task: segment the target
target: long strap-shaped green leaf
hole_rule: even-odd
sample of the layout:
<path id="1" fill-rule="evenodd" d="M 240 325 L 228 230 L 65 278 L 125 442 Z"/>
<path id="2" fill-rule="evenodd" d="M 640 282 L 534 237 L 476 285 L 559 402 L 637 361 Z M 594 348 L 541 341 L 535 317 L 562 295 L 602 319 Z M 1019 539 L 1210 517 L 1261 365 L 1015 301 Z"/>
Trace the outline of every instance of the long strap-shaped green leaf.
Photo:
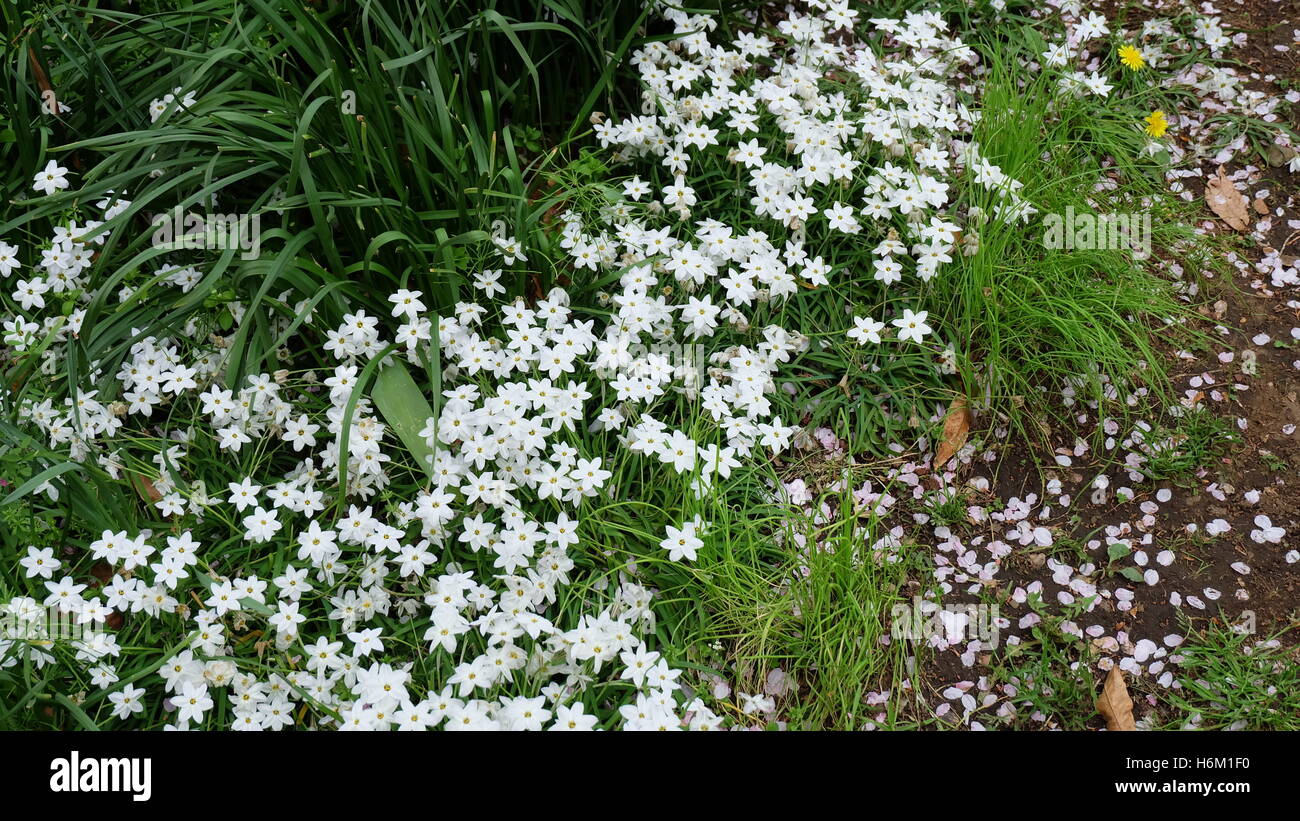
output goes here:
<path id="1" fill-rule="evenodd" d="M 371 395 L 376 408 L 395 432 L 403 444 L 427 475 L 432 479 L 434 450 L 428 446 L 420 432 L 434 414 L 427 400 L 402 362 L 396 360 L 381 370 L 376 379 Z"/>

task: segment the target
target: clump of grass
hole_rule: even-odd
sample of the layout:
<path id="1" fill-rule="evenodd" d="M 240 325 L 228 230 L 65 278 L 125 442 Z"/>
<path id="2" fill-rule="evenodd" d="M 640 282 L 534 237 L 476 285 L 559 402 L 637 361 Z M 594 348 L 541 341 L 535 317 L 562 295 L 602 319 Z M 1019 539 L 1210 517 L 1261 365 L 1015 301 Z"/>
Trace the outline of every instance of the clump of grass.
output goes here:
<path id="1" fill-rule="evenodd" d="M 1097 717 L 1093 704 L 1099 689 L 1093 675 L 1091 652 L 1085 643 L 1059 629 L 1063 621 L 1079 617 L 1087 609 L 1087 600 L 1079 600 L 1061 613 L 1050 612 L 1039 596 L 1031 596 L 1029 604 L 1044 620 L 1031 628 L 1030 635 L 1018 644 L 1004 646 L 994 659 L 991 676 L 995 683 L 1013 685 L 1017 690 L 1011 700 L 1016 712 L 1007 717 L 995 719 L 995 723 L 1019 729 L 1045 729 L 1083 730 Z"/>
<path id="2" fill-rule="evenodd" d="M 1143 435 L 1147 460 L 1139 470 L 1151 480 L 1188 480 L 1199 469 L 1212 463 L 1225 454 L 1232 445 L 1241 441 L 1241 436 L 1230 424 L 1207 410 L 1202 409 L 1187 413 L 1169 424 L 1159 426 Z"/>
<path id="3" fill-rule="evenodd" d="M 927 494 L 923 506 L 935 525 L 944 526 L 950 526 L 967 521 L 967 504 L 964 495 L 956 488 L 944 488 Z"/>
<path id="4" fill-rule="evenodd" d="M 1260 448 L 1258 452 L 1261 459 L 1270 470 L 1275 473 L 1284 473 L 1290 469 L 1289 463 L 1272 451 Z"/>
<path id="5" fill-rule="evenodd" d="M 1045 729 L 1084 730 L 1095 717 L 1093 706 L 1096 691 L 1090 666 L 1077 663 L 1077 649 L 1061 636 L 1052 636 L 1035 628 L 1033 640 L 1006 651 L 1006 658 L 995 670 L 996 681 L 1016 686 L 1015 714 L 1006 721 L 1009 727 L 1019 729 Z"/>
<path id="6" fill-rule="evenodd" d="M 1177 652 L 1183 659 L 1179 669 L 1180 688 L 1167 690 L 1166 701 L 1178 714 L 1171 720 L 1171 727 L 1193 726 L 1203 729 L 1300 730 L 1300 665 L 1293 649 L 1282 645 L 1275 636 L 1265 641 L 1213 621 L 1204 631 L 1190 635 Z"/>
<path id="7" fill-rule="evenodd" d="M 1016 45 L 1004 43 L 990 49 L 991 71 L 979 103 L 983 112 L 974 137 L 984 155 L 1024 185 L 1021 192 L 1039 212 L 1028 224 L 994 218 L 969 227 L 978 232 L 979 253 L 963 257 L 961 272 L 936 279 L 928 306 L 957 329 L 958 361 L 966 393 L 978 402 L 1008 415 L 1018 431 L 1035 437 L 1043 428 L 1027 419 L 1063 419 L 1068 412 L 1059 402 L 1060 388 L 1069 381 L 1081 399 L 1125 408 L 1118 400 L 1141 387 L 1160 397 L 1167 391 L 1154 330 L 1185 314 L 1168 282 L 1153 274 L 1160 264 L 1136 259 L 1129 249 L 1059 250 L 1045 247 L 1043 217 L 1050 214 L 1144 213 L 1151 217 L 1153 250 L 1190 240 L 1190 230 L 1167 217 L 1178 207 L 1162 188 L 1155 163 L 1143 157 L 1144 141 L 1132 106 L 1114 110 L 1096 97 L 1073 99 L 1060 93 L 1046 72 L 1028 80 L 1017 67 L 1025 57 Z M 1115 177 L 1116 190 L 1101 193 L 1093 189 L 1103 176 Z M 992 203 L 976 196 L 969 204 L 990 213 Z"/>
<path id="8" fill-rule="evenodd" d="M 761 693 L 767 673 L 779 667 L 795 689 L 778 703 L 779 714 L 792 728 L 860 730 L 884 711 L 886 727 L 899 720 L 902 699 L 891 698 L 884 707 L 866 704 L 868 692 L 890 690 L 891 683 L 905 675 L 905 646 L 901 642 L 888 643 L 890 607 L 906 599 L 903 590 L 909 575 L 918 574 L 919 553 L 901 561 L 887 561 L 869 548 L 879 536 L 871 522 L 853 516 L 850 495 L 829 494 L 824 500 L 841 511 L 830 523 L 821 523 L 786 507 L 773 505 L 715 512 L 715 532 L 722 535 L 715 550 L 691 572 L 690 585 L 678 594 L 700 608 L 705 631 L 697 634 L 696 643 L 720 642 L 737 688 Z"/>

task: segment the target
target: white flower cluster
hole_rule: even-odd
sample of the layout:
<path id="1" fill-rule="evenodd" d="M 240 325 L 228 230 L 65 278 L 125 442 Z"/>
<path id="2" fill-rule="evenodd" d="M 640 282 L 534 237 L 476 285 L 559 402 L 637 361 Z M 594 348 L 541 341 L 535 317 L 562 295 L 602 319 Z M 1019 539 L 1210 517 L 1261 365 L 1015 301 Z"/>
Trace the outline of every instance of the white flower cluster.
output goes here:
<path id="1" fill-rule="evenodd" d="M 1018 193 L 1021 185 L 979 155 L 978 147 L 957 137 L 970 128 L 970 116 L 946 80 L 974 54 L 959 40 L 946 36 L 943 19 L 931 13 L 908 14 L 903 21 L 875 18 L 870 25 L 893 49 L 886 60 L 860 42 L 834 36 L 858 15 L 845 3 L 815 3 L 821 14 L 801 15 L 793 11 L 777 25 L 788 42 L 779 46 L 766 37 L 743 34 L 728 48 L 707 41 L 712 20 L 666 9 L 664 16 L 676 24 L 678 39 L 639 49 L 632 58 L 643 78 L 645 112 L 618 122 L 600 121 L 594 128 L 603 145 L 617 147 L 616 159 L 654 161 L 672 180 L 659 187 L 635 177 L 623 185 L 625 198 L 607 208 L 608 231 L 589 235 L 570 216 L 561 242 L 581 269 L 622 271 L 622 293 L 612 298 L 627 326 L 638 333 L 663 323 L 673 307 L 680 311 L 689 338 L 712 336 L 724 321 L 743 331 L 751 324 L 745 310 L 789 299 L 803 287 L 827 285 L 835 262 L 808 254 L 806 246 L 835 247 L 822 240 L 864 232 L 862 218 L 883 225 L 871 277 L 886 288 L 902 282 L 907 269 L 926 282 L 951 260 L 962 228 L 937 212 L 949 204 L 953 178 L 967 167 L 975 183 L 995 192 L 994 215 L 1002 219 L 1027 220 L 1035 211 Z M 743 223 L 729 224 L 711 217 L 695 222 L 686 236 L 673 235 L 670 226 L 647 226 L 645 219 L 672 212 L 684 225 L 700 202 L 699 180 L 728 165 L 739 166 L 750 206 Z M 926 313 L 907 309 L 894 321 L 900 341 L 921 341 L 931 332 Z M 848 336 L 862 344 L 881 344 L 885 323 L 859 316 Z M 684 305 L 670 306 L 648 293 L 657 288 L 667 294 L 677 287 L 689 294 Z M 901 218 L 915 242 L 909 248 L 889 221 Z M 746 135 L 769 133 L 769 119 L 785 139 L 775 143 Z M 979 237 L 971 230 L 962 241 L 965 254 L 977 251 Z M 783 244 L 768 232 L 785 227 Z M 638 206 L 657 189 L 661 196 Z M 755 70 L 770 60 L 771 72 Z M 792 330 L 801 350 L 807 343 Z M 875 155 L 880 164 L 864 166 Z"/>
<path id="2" fill-rule="evenodd" d="M 558 241 L 579 277 L 617 284 L 593 306 L 570 306 L 573 289 L 555 288 L 534 303 L 499 301 L 501 270 L 481 270 L 472 280 L 485 299 L 430 313 L 419 290 L 392 292 L 389 319 L 354 309 L 334 329 L 320 328 L 301 301 L 293 310 L 335 363 L 329 374 L 251 371 L 236 385 L 225 380 L 237 334 L 223 336 L 195 318 L 173 338 L 134 332 L 109 402 L 94 390 L 24 402 L 20 415 L 58 451 L 124 480 L 137 481 L 170 530 L 106 531 L 86 548 L 113 575 L 93 591 L 64 572 L 48 548 L 32 547 L 23 568 L 49 590 L 44 601 L 19 596 L 8 607 L 29 617 L 45 606 L 73 615 L 90 630 L 76 651 L 100 688 L 114 688 L 119 647 L 104 627 L 112 618 L 157 619 L 192 638 L 159 669 L 174 729 L 210 724 L 221 698 L 238 730 L 292 726 L 306 705 L 312 726 L 358 729 L 589 729 L 594 682 L 628 729 L 718 727 L 721 719 L 677 682 L 680 673 L 644 641 L 655 625 L 651 592 L 627 565 L 574 585 L 584 521 L 596 499 L 632 490 L 608 486 L 619 464 L 660 471 L 691 490 L 658 544 L 657 561 L 697 561 L 709 547 L 710 526 L 694 509 L 760 449 L 780 454 L 797 432 L 777 414 L 775 375 L 812 344 L 806 335 L 779 323 L 781 305 L 837 274 L 836 245 L 874 234 L 872 280 L 882 292 L 938 277 L 956 252 L 977 249 L 977 225 L 960 227 L 951 191 L 963 173 L 988 190 L 996 216 L 1023 220 L 1034 212 L 1011 180 L 962 138 L 972 122 L 950 78 L 975 56 L 932 12 L 869 21 L 883 56 L 849 35 L 857 13 L 845 2 L 813 2 L 811 15 L 792 11 L 779 25 L 783 42 L 745 33 L 726 46 L 710 43 L 711 19 L 662 9 L 677 37 L 640 48 L 632 58 L 646 84 L 643 114 L 595 127 L 617 160 L 649 165 L 596 213 L 565 212 Z M 5 322 L 6 343 L 20 352 L 48 338 L 42 367 L 54 368 L 85 314 L 47 311 L 47 292 L 87 303 L 90 253 L 77 239 L 99 223 L 61 227 L 43 254 L 43 275 L 19 282 L 15 299 L 27 314 Z M 358 387 L 367 365 L 419 364 L 435 342 L 443 366 L 435 413 L 420 433 L 432 459 L 416 465 Z M 926 312 L 905 308 L 892 321 L 898 343 L 922 344 L 931 332 Z M 170 262 L 154 272 L 150 283 L 189 291 L 203 277 L 198 268 Z M 132 684 L 112 691 L 113 710 L 124 719 L 145 709 L 149 691 Z M 528 260 L 526 242 L 495 230 L 490 246 L 505 267 Z M 857 319 L 853 339 L 884 345 L 886 321 Z M 711 204 L 740 192 L 747 203 L 736 220 L 716 219 Z M 67 188 L 66 169 L 53 166 L 34 183 L 47 194 Z M 152 118 L 195 101 L 179 89 L 149 107 Z M 411 497 L 395 492 L 397 470 L 429 478 Z M 276 557 L 262 579 L 228 554 Z M 0 274 L 19 270 L 20 249 L 0 243 Z M 660 346 L 706 350 L 689 368 Z M 116 194 L 97 205 L 104 221 L 128 206 Z M 565 587 L 582 602 L 579 617 L 556 606 Z M 291 318 L 266 317 L 273 339 L 289 333 Z M 33 644 L 28 655 L 38 666 L 55 663 L 55 655 Z M 424 649 L 392 635 L 418 624 Z M 91 361 L 88 382 L 102 385 L 108 364 Z M 679 413 L 678 395 L 703 411 L 699 420 Z M 282 468 L 246 470 L 271 451 Z M 234 301 L 224 306 L 239 324 L 246 308 Z M 118 298 L 133 301 L 141 288 L 124 287 Z M 251 641 L 259 664 L 245 665 Z M 213 462 L 232 468 L 209 476 Z"/>

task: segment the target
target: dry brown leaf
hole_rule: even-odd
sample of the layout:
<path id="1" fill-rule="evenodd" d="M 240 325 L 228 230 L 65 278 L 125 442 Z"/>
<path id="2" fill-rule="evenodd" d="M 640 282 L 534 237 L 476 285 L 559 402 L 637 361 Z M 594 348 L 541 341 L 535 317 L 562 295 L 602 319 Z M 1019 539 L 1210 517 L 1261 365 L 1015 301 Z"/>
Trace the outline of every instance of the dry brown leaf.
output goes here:
<path id="1" fill-rule="evenodd" d="M 39 90 L 42 102 L 48 101 L 50 112 L 57 117 L 62 113 L 54 92 L 43 67 L 37 57 L 33 48 L 29 46 L 28 51 L 29 62 Z"/>
<path id="2" fill-rule="evenodd" d="M 1226 177 L 1223 167 L 1219 166 L 1217 176 L 1208 181 L 1205 192 L 1205 199 L 1211 210 L 1236 231 L 1249 231 L 1249 220 L 1246 200 L 1243 196 Z"/>
<path id="3" fill-rule="evenodd" d="M 961 448 L 964 444 L 968 435 L 971 421 L 970 414 L 965 397 L 956 397 L 950 405 L 943 426 L 943 439 L 937 451 L 934 467 L 938 469 L 947 463 Z"/>
<path id="4" fill-rule="evenodd" d="M 98 581 L 100 586 L 107 584 L 114 574 L 112 566 L 109 562 L 102 560 L 92 565 L 90 572 L 93 577 Z"/>
<path id="5" fill-rule="evenodd" d="M 1258 198 L 1253 201 L 1252 205 L 1256 212 L 1261 215 L 1266 215 L 1270 212 L 1268 206 L 1262 198 Z"/>
<path id="6" fill-rule="evenodd" d="M 157 502 L 162 499 L 162 495 L 151 480 L 147 477 L 141 474 L 131 474 L 131 479 L 138 494 L 144 500 L 148 502 Z"/>
<path id="7" fill-rule="evenodd" d="M 1112 667 L 1104 685 L 1102 693 L 1096 704 L 1096 709 L 1107 720 L 1107 729 L 1113 731 L 1135 731 L 1136 726 L 1133 714 L 1134 703 L 1128 692 L 1121 669 L 1117 665 Z"/>

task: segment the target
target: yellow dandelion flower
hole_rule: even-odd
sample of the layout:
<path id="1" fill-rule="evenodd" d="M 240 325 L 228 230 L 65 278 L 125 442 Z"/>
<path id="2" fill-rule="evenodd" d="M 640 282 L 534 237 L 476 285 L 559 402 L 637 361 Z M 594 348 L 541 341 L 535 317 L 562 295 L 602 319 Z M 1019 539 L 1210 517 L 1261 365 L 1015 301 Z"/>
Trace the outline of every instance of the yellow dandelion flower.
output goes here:
<path id="1" fill-rule="evenodd" d="M 1163 111 L 1156 110 L 1143 120 L 1147 123 L 1145 130 L 1146 134 L 1154 138 L 1160 138 L 1166 133 L 1168 126 L 1168 122 Z"/>
<path id="2" fill-rule="evenodd" d="M 1132 45 L 1123 45 L 1118 51 L 1119 56 L 1122 64 L 1132 70 L 1136 71 L 1142 69 L 1146 64 L 1145 58 L 1140 50 L 1136 47 Z"/>

